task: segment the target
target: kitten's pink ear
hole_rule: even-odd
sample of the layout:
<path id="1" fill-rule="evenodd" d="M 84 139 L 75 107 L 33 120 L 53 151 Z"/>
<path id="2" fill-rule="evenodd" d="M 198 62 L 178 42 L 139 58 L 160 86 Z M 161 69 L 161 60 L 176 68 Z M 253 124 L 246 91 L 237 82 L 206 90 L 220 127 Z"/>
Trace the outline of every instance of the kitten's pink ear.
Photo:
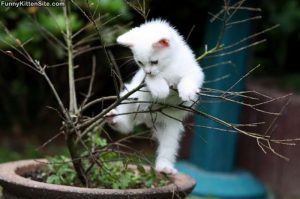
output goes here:
<path id="1" fill-rule="evenodd" d="M 170 43 L 169 39 L 163 38 L 161 39 L 157 42 L 156 42 L 151 45 L 155 48 L 164 48 L 169 47 Z"/>
<path id="2" fill-rule="evenodd" d="M 130 32 L 126 32 L 128 33 L 125 33 L 119 36 L 116 41 L 120 44 L 128 47 L 133 47 L 132 34 L 131 36 Z"/>

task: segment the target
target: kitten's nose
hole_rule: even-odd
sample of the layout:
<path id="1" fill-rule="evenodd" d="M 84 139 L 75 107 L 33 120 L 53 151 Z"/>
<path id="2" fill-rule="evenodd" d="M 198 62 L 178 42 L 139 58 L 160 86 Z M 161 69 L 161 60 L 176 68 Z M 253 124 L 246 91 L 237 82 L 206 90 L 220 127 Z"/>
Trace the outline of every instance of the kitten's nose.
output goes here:
<path id="1" fill-rule="evenodd" d="M 144 70 L 147 75 L 151 75 L 152 74 L 151 70 L 146 68 L 145 70 Z"/>

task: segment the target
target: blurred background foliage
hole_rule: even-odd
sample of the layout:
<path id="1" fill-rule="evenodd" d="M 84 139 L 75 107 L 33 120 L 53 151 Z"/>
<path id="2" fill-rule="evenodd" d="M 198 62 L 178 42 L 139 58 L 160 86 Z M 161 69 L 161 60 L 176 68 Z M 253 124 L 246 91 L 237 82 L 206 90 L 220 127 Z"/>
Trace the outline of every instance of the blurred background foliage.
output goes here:
<path id="1" fill-rule="evenodd" d="M 274 83 L 281 88 L 295 92 L 300 92 L 300 68 L 298 58 L 299 54 L 298 49 L 300 45 L 300 0 L 280 0 L 271 2 L 267 0 L 263 0 L 258 6 L 262 8 L 263 23 L 258 24 L 257 29 L 263 29 L 269 27 L 275 24 L 280 24 L 280 27 L 266 34 L 267 44 L 258 46 L 254 51 L 253 59 L 255 63 L 261 63 L 262 69 L 256 72 L 256 76 L 269 76 L 273 77 Z"/>
<path id="2" fill-rule="evenodd" d="M 46 8 L 30 7 L 24 8 L 4 7 L 0 7 L 1 28 L 0 35 L 2 42 L 0 42 L 0 48 L 13 51 L 8 44 L 15 45 L 15 41 L 11 38 L 10 34 L 19 39 L 22 43 L 26 43 L 26 50 L 36 59 L 48 65 L 54 64 L 63 63 L 66 55 L 63 47 L 53 40 L 54 36 L 63 42 L 62 30 L 63 32 L 65 25 L 62 8 Z M 0 113 L 0 122 L 1 128 L 10 131 L 17 126 L 25 126 L 30 124 L 39 125 L 41 119 L 45 119 L 43 114 L 49 114 L 42 111 L 46 105 L 52 105 L 52 99 L 44 80 L 32 71 L 6 56 L 1 54 L 0 60 L 1 64 L 0 86 L 1 90 L 0 96 L 1 102 Z M 121 27 L 121 23 L 126 23 L 132 18 L 132 14 L 129 12 L 128 8 L 122 0 L 90 0 L 88 4 L 82 2 L 86 1 L 78 1 L 78 5 L 84 10 L 88 9 L 92 12 L 104 14 L 97 25 L 101 28 L 103 42 L 108 44 L 113 42 L 116 36 L 125 30 L 116 31 L 115 26 Z M 72 31 L 75 32 L 85 26 L 88 22 L 86 18 L 82 16 L 82 13 L 74 8 L 70 20 Z M 66 76 L 59 77 L 62 71 L 50 71 L 50 75 L 54 78 L 54 83 L 61 85 L 58 89 L 65 91 L 67 88 L 65 82 Z M 78 38 L 78 40 L 85 36 L 90 35 L 93 30 L 93 25 L 89 24 L 89 27 L 84 30 L 87 31 Z M 117 15 L 119 17 L 115 20 L 109 21 L 109 25 L 103 27 L 101 23 L 106 23 Z M 84 58 L 79 57 L 78 62 L 85 62 Z M 3 25 L 9 29 L 9 35 L 4 29 Z M 92 43 L 97 44 L 97 40 Z"/>
<path id="3" fill-rule="evenodd" d="M 36 58 L 40 58 L 44 52 L 40 50 L 40 45 L 46 37 L 51 35 L 46 35 L 46 30 L 61 39 L 62 34 L 61 34 L 65 27 L 64 16 L 62 8 L 58 7 L 43 8 L 35 7 L 15 8 L 13 7 L 0 7 L 0 12 L 1 22 L 10 30 L 12 35 L 24 42 L 25 41 L 31 40 L 30 45 L 28 45 L 28 51 L 33 54 Z M 77 6 L 79 6 L 84 10 L 89 10 L 93 13 L 99 13 L 104 16 L 102 18 L 119 16 L 117 22 L 121 20 L 130 20 L 132 16 L 123 0 L 89 0 L 89 5 L 84 1 L 75 1 Z M 70 19 L 71 26 L 73 31 L 76 31 L 84 26 L 87 22 L 82 15 L 82 13 L 76 11 L 71 14 Z M 54 45 L 49 41 L 43 44 L 51 45 L 53 51 L 58 58 L 62 58 L 62 49 L 60 49 L 58 45 Z M 0 37 L 7 42 L 11 41 L 9 36 L 4 31 L 0 32 Z M 3 48 L 8 47 L 5 43 L 1 42 L 0 47 Z M 112 42 L 113 38 L 105 41 Z M 101 26 L 101 22 L 106 20 L 101 20 L 99 26 Z M 91 26 L 88 30 L 94 28 Z M 105 27 L 106 30 L 109 26 Z"/>
<path id="4" fill-rule="evenodd" d="M 56 106 L 53 97 L 43 79 L 35 73 L 4 54 L 0 54 L 0 156 L 9 153 L 9 148 L 13 148 L 16 152 L 12 151 L 12 159 L 19 159 L 18 153 L 23 151 L 29 159 L 31 152 L 33 157 L 40 156 L 38 152 L 27 146 L 28 140 L 35 146 L 39 145 L 57 132 L 60 124 L 56 112 L 48 108 Z M 283 0 L 273 1 L 264 0 L 256 2 L 256 6 L 262 8 L 262 21 L 254 24 L 254 31 L 259 31 L 277 24 L 282 26 L 266 34 L 267 44 L 260 45 L 254 48 L 250 66 L 261 63 L 262 67 L 254 76 L 261 77 L 269 77 L 276 80 L 276 85 L 295 91 L 300 90 L 300 71 L 297 46 L 300 47 L 300 2 L 296 0 Z M 11 50 L 7 43 L 15 42 L 4 32 L 2 22 L 16 38 L 23 42 L 30 41 L 25 47 L 35 58 L 49 65 L 63 63 L 66 56 L 62 47 L 51 37 L 51 33 L 63 42 L 62 30 L 64 26 L 64 18 L 62 8 L 38 8 L 34 7 L 22 8 L 8 8 L 0 7 L 0 38 L 5 42 L 0 42 L 0 48 L 4 50 Z M 174 0 L 152 0 L 146 2 L 146 7 L 150 8 L 149 19 L 160 17 L 166 19 L 177 28 L 198 55 L 203 50 L 205 29 L 209 16 L 208 12 L 215 4 L 207 0 L 188 0 L 184 1 Z M 138 5 L 139 0 L 97 0 L 81 1 L 75 2 L 86 12 L 95 13 L 95 16 L 100 14 L 101 20 L 97 21 L 103 38 L 91 41 L 90 46 L 107 45 L 114 44 L 115 38 L 131 26 L 139 24 L 145 20 L 127 3 Z M 99 49 L 76 57 L 75 64 L 80 66 L 80 70 L 76 71 L 78 76 L 84 77 L 90 74 L 91 68 L 91 55 L 97 55 L 97 75 L 94 90 L 94 98 L 105 95 L 111 95 L 115 94 L 108 64 L 103 50 Z M 71 18 L 71 26 L 74 33 L 84 27 L 88 26 L 83 32 L 74 38 L 75 42 L 95 32 L 93 25 L 84 17 L 83 13 L 74 6 Z M 130 55 L 129 50 L 124 54 L 123 49 L 113 46 L 108 48 L 116 55 L 116 61 L 121 68 L 121 72 L 125 80 L 129 79 L 137 67 L 134 63 L 122 58 Z M 49 70 L 49 75 L 67 103 L 68 94 L 67 79 L 65 67 L 59 67 Z M 77 86 L 80 91 L 84 92 L 89 81 L 78 81 Z M 0 161 L 6 161 L 10 156 L 6 158 Z M 91 109 L 90 114 L 95 113 Z"/>

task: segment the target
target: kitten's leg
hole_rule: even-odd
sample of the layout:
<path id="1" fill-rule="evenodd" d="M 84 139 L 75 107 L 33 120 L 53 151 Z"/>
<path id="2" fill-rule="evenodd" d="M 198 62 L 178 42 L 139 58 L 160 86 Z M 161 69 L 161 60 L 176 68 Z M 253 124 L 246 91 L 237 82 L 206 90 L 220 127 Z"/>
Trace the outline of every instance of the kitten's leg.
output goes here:
<path id="1" fill-rule="evenodd" d="M 145 80 L 145 82 L 149 90 L 153 97 L 153 98 L 164 99 L 169 96 L 170 91 L 169 86 L 166 80 L 160 77 L 147 77 Z"/>
<path id="2" fill-rule="evenodd" d="M 183 127 L 181 123 L 177 121 L 168 121 L 165 126 L 159 127 L 157 127 L 155 131 L 159 146 L 158 146 L 156 162 L 156 170 L 159 172 L 163 172 L 171 174 L 177 173 L 177 171 L 174 166 L 176 159 L 177 152 L 179 147 L 179 141 L 181 137 L 181 135 L 183 131 Z"/>
<path id="3" fill-rule="evenodd" d="M 192 79 L 186 78 L 182 78 L 178 85 L 178 90 L 180 98 L 184 101 L 188 101 L 197 99 L 197 93 L 200 91 L 199 86 L 197 83 L 198 82 L 193 82 Z"/>
<path id="4" fill-rule="evenodd" d="M 195 71 L 194 73 L 190 74 L 187 75 L 182 78 L 178 84 L 177 88 L 178 88 L 179 95 L 183 101 L 187 101 L 196 100 L 197 98 L 197 93 L 200 92 L 200 88 L 201 88 L 204 81 L 204 74 L 201 69 L 201 71 Z"/>
<path id="5" fill-rule="evenodd" d="M 121 115 L 124 113 L 130 113 L 136 111 L 136 104 L 124 104 L 117 106 L 117 107 L 106 114 L 106 122 L 115 130 L 121 133 L 127 134 L 131 132 L 133 129 L 135 124 L 134 119 L 134 115 L 136 114 L 127 114 Z M 143 79 L 144 79 L 145 75 L 144 71 L 141 68 L 134 76 L 130 83 L 125 85 L 125 89 L 120 93 L 120 96 L 123 96 L 142 83 Z M 143 99 L 144 93 L 140 92 L 134 92 L 130 97 L 132 98 Z"/>
<path id="6" fill-rule="evenodd" d="M 134 127 L 134 119 L 132 115 L 133 114 L 128 114 L 122 115 L 122 113 L 128 113 L 134 109 L 130 106 L 132 105 L 121 105 L 114 109 L 110 111 L 110 112 L 106 114 L 106 121 L 110 126 L 110 127 L 119 132 L 125 134 L 131 133 Z"/>

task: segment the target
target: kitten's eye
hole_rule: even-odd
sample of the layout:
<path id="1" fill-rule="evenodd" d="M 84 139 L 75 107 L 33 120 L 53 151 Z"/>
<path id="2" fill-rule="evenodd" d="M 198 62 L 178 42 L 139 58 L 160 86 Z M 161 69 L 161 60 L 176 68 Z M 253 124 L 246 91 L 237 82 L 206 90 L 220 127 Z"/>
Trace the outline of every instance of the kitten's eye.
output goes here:
<path id="1" fill-rule="evenodd" d="M 154 60 L 156 61 L 150 61 L 150 64 L 153 65 L 157 65 L 158 64 L 158 60 Z"/>
<path id="2" fill-rule="evenodd" d="M 142 66 L 144 66 L 144 64 L 140 61 L 138 59 L 137 63 Z"/>

